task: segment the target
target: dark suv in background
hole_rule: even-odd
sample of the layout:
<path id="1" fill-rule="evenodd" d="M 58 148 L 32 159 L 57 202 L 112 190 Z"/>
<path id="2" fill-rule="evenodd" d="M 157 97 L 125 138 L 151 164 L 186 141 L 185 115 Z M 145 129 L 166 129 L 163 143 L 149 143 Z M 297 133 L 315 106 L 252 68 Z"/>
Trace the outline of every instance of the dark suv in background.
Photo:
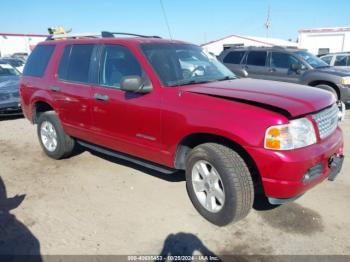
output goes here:
<path id="1" fill-rule="evenodd" d="M 330 91 L 340 100 L 344 102 L 350 102 L 350 71 L 338 69 L 331 67 L 319 58 L 304 50 L 279 47 L 245 47 L 241 48 L 232 48 L 224 50 L 219 56 L 219 60 L 224 63 L 227 67 L 237 75 L 243 77 L 248 77 L 260 79 L 289 82 L 303 84 L 320 88 Z"/>

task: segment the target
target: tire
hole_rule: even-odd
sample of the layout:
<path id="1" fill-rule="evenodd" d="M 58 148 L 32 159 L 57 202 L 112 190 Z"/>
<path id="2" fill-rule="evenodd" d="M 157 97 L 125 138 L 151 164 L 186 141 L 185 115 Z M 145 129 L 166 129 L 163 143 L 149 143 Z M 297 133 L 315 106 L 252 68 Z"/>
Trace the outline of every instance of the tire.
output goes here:
<path id="1" fill-rule="evenodd" d="M 324 90 L 328 91 L 332 93 L 336 99 L 337 100 L 339 100 L 338 94 L 337 94 L 336 90 L 332 87 L 328 85 L 322 84 L 315 86 L 317 87 Z"/>
<path id="2" fill-rule="evenodd" d="M 75 145 L 75 140 L 66 134 L 65 133 L 56 113 L 53 111 L 43 112 L 39 117 L 37 127 L 37 134 L 42 148 L 45 153 L 50 157 L 54 159 L 61 159 L 67 157 L 71 155 L 74 149 Z M 54 138 L 57 141 L 54 144 Z M 46 137 L 51 136 L 50 139 Z M 50 134 L 47 132 L 50 131 Z"/>
<path id="3" fill-rule="evenodd" d="M 248 168 L 243 160 L 238 153 L 227 147 L 219 144 L 211 143 L 206 143 L 193 148 L 188 156 L 186 166 L 186 185 L 189 196 L 194 206 L 203 217 L 212 223 L 219 226 L 224 226 L 230 223 L 236 222 L 247 216 L 253 205 L 254 199 L 254 189 L 251 175 Z M 202 170 L 205 166 L 209 169 L 211 165 L 210 175 L 217 173 L 221 182 L 210 185 L 210 183 L 204 184 L 206 192 L 197 192 L 201 191 L 203 184 L 198 170 Z M 217 194 L 218 188 L 223 190 L 224 201 L 222 201 L 221 193 Z M 205 207 L 208 202 L 203 200 L 206 196 L 210 196 L 209 206 Z M 214 201 L 212 196 L 214 194 Z"/>

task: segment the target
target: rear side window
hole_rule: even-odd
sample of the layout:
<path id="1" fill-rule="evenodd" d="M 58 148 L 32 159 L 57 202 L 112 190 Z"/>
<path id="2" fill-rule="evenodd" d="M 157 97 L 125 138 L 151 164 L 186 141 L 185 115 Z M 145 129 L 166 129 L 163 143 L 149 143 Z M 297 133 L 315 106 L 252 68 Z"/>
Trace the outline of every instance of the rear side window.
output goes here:
<path id="1" fill-rule="evenodd" d="M 260 66 L 264 66 L 266 65 L 266 61 L 267 53 L 266 51 L 253 51 L 249 52 L 247 60 L 247 65 Z"/>
<path id="2" fill-rule="evenodd" d="M 81 45 L 74 45 L 66 46 L 64 50 L 63 54 L 61 58 L 58 70 L 58 75 L 59 79 L 71 81 L 75 82 L 88 83 L 89 79 L 90 64 L 92 53 L 95 45 L 89 44 L 83 44 Z"/>
<path id="3" fill-rule="evenodd" d="M 38 45 L 32 52 L 28 59 L 23 72 L 23 75 L 28 76 L 38 77 L 42 77 L 44 75 L 46 68 L 53 53 L 55 46 L 53 45 Z"/>
<path id="4" fill-rule="evenodd" d="M 235 64 L 240 64 L 241 61 L 243 57 L 245 52 L 243 51 L 235 51 L 233 52 L 229 52 L 225 57 L 223 60 L 224 63 Z"/>

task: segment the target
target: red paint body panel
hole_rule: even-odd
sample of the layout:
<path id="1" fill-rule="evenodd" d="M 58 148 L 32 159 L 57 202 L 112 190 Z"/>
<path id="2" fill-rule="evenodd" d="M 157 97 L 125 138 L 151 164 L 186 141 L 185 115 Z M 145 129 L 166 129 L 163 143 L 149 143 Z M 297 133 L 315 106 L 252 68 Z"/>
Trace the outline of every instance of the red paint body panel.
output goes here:
<path id="1" fill-rule="evenodd" d="M 106 39 L 68 40 L 44 42 L 44 44 L 55 44 L 56 48 L 43 78 L 23 77 L 20 82 L 20 91 L 24 113 L 27 118 L 32 120 L 34 106 L 37 101 L 48 103 L 58 114 L 66 133 L 74 137 L 173 168 L 178 145 L 184 138 L 192 134 L 205 133 L 224 137 L 242 146 L 255 162 L 261 177 L 266 195 L 271 197 L 286 198 L 301 194 L 324 179 L 329 173 L 327 167 L 320 178 L 308 184 L 302 184 L 301 179 L 306 171 L 318 163 L 326 163 L 330 156 L 341 151 L 343 146 L 343 140 L 340 128 L 326 139 L 322 141 L 318 139 L 317 144 L 297 150 L 278 152 L 264 149 L 264 137 L 266 129 L 272 125 L 288 123 L 289 119 L 284 115 L 257 105 L 247 104 L 243 100 L 259 104 L 268 105 L 288 111 L 292 118 L 318 111 L 334 103 L 333 96 L 321 90 L 299 85 L 250 79 L 241 79 L 178 87 L 163 87 L 155 73 L 139 49 L 139 44 L 147 42 L 174 43 L 175 41 L 139 38 L 115 39 Z M 128 47 L 144 69 L 153 86 L 152 92 L 147 94 L 133 94 L 96 85 L 63 82 L 57 79 L 57 68 L 65 45 L 74 43 L 117 44 Z M 108 103 L 94 99 L 95 92 L 110 96 Z M 59 85 L 62 92 L 56 93 L 49 89 L 53 85 Z"/>

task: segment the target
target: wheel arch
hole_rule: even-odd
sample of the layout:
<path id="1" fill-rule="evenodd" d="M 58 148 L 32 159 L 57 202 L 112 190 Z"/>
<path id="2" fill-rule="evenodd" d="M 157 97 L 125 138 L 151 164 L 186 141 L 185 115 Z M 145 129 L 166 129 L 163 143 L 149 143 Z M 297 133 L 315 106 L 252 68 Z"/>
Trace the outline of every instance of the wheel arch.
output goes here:
<path id="1" fill-rule="evenodd" d="M 43 99 L 39 99 L 34 102 L 33 101 L 32 114 L 32 122 L 33 124 L 37 124 L 37 122 L 41 114 L 48 111 L 55 111 L 54 108 L 51 103 Z"/>
<path id="2" fill-rule="evenodd" d="M 246 150 L 238 143 L 224 136 L 207 133 L 194 133 L 186 136 L 178 143 L 176 151 L 174 165 L 176 169 L 185 170 L 186 166 L 186 161 L 188 153 L 195 147 L 201 144 L 208 143 L 215 143 L 223 145 L 228 147 L 237 152 L 243 159 L 248 167 L 253 179 L 254 185 L 261 185 L 261 178 L 256 164 L 254 160 Z"/>
<path id="3" fill-rule="evenodd" d="M 337 85 L 329 81 L 323 80 L 315 80 L 317 81 L 313 81 L 308 84 L 310 86 L 316 87 L 318 85 L 327 85 L 331 87 L 336 91 L 338 98 L 339 99 L 341 95 L 340 92 L 340 91 Z"/>

